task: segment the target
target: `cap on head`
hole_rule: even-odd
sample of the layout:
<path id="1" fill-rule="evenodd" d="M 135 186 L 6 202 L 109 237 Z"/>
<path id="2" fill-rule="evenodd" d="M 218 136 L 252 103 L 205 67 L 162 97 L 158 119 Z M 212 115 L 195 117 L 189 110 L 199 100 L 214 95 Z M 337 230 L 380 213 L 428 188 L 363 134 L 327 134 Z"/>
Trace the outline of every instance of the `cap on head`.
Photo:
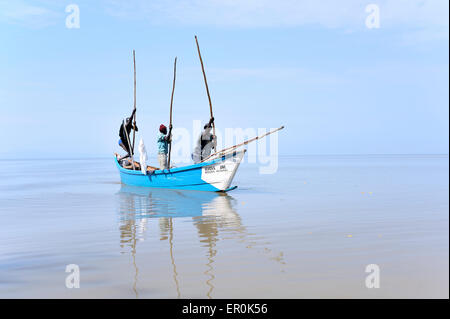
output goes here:
<path id="1" fill-rule="evenodd" d="M 161 133 L 165 134 L 167 133 L 167 129 L 165 125 L 161 124 L 159 130 Z"/>

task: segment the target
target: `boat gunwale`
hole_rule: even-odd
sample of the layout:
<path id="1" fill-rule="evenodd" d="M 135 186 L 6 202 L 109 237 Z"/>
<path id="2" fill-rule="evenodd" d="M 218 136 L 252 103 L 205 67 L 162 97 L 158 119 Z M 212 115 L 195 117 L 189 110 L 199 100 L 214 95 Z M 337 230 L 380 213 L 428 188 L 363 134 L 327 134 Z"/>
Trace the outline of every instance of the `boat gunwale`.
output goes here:
<path id="1" fill-rule="evenodd" d="M 123 168 L 119 163 L 116 156 L 114 156 L 115 161 L 119 171 L 127 174 L 134 175 L 142 176 L 157 175 L 164 175 L 197 169 L 205 166 L 209 166 L 226 160 L 231 157 L 235 157 L 239 153 L 243 152 L 245 153 L 247 149 L 242 150 L 233 152 L 233 153 L 226 154 L 216 159 L 206 162 L 185 166 L 168 169 L 160 170 L 160 169 L 152 171 L 148 174 L 143 174 L 141 170 L 137 170 L 127 169 Z"/>

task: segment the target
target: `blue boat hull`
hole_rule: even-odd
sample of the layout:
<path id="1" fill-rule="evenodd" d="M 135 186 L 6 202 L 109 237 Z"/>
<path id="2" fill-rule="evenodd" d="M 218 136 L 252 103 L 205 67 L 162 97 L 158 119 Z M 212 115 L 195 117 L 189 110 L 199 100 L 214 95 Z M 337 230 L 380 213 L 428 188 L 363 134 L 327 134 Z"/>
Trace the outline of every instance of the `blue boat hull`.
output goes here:
<path id="1" fill-rule="evenodd" d="M 115 158 L 116 165 L 119 171 L 122 184 L 136 186 L 175 189 L 179 189 L 205 191 L 228 191 L 237 187 L 229 187 L 243 157 L 245 150 L 232 153 L 219 157 L 207 162 L 176 168 L 161 170 L 157 170 L 144 174 L 139 170 L 124 169 Z"/>

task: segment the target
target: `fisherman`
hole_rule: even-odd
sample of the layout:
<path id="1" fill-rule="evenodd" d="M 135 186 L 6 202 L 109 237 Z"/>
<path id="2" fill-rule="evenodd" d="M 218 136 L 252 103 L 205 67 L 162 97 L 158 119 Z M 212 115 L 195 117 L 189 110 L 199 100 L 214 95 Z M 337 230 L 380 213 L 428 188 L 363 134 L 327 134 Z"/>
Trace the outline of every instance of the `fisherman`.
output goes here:
<path id="1" fill-rule="evenodd" d="M 212 117 L 208 123 L 204 125 L 204 129 L 199 138 L 196 146 L 191 156 L 195 164 L 199 163 L 206 158 L 211 155 L 211 150 L 216 147 L 217 141 L 216 136 L 212 134 L 211 129 L 212 129 L 212 125 L 214 121 L 214 117 Z"/>
<path id="2" fill-rule="evenodd" d="M 130 140 L 130 134 L 131 130 L 133 127 L 133 118 L 136 111 L 136 109 L 134 109 L 130 117 L 126 118 L 126 121 L 122 123 L 119 130 L 119 134 L 120 138 L 118 142 L 119 145 L 127 152 L 128 156 L 131 156 L 131 149 L 129 144 Z M 134 121 L 134 125 L 135 131 L 138 131 L 138 129 L 135 122 Z"/>
<path id="3" fill-rule="evenodd" d="M 170 124 L 169 128 L 169 132 L 167 135 L 167 129 L 165 125 L 161 124 L 159 129 L 160 133 L 159 132 L 157 141 L 158 151 L 158 158 L 161 171 L 162 169 L 166 169 L 168 168 L 167 161 L 168 145 L 171 141 L 171 135 L 172 127 Z"/>

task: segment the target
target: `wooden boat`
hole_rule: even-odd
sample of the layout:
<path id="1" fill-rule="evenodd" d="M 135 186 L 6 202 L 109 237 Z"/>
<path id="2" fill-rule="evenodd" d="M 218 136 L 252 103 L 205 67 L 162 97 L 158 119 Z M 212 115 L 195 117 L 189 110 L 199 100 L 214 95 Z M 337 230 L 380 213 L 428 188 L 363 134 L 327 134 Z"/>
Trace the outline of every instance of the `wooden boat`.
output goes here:
<path id="1" fill-rule="evenodd" d="M 132 145 L 130 155 L 129 165 L 124 165 L 118 154 L 115 155 L 115 162 L 120 174 L 121 182 L 127 185 L 149 187 L 172 189 L 198 190 L 203 191 L 226 192 L 234 189 L 238 186 L 230 186 L 246 150 L 241 148 L 250 143 L 284 128 L 282 127 L 234 146 L 218 151 L 204 159 L 201 163 L 180 167 L 173 167 L 170 165 L 171 161 L 171 142 L 169 142 L 168 149 L 168 161 L 167 165 L 170 169 L 163 169 L 147 166 L 144 174 L 141 170 L 140 164 L 133 159 L 134 152 L 136 125 L 136 112 L 134 112 L 133 125 L 133 139 L 127 134 L 128 145 Z M 212 110 L 212 106 L 203 63 L 196 35 L 195 38 L 203 75 L 210 108 L 210 118 L 214 119 Z M 172 109 L 175 86 L 176 70 L 176 64 L 177 58 L 175 58 L 173 83 L 170 106 L 170 123 L 169 127 L 172 127 Z M 135 53 L 133 49 L 134 79 L 134 110 L 136 110 L 136 74 Z M 215 135 L 215 125 L 212 121 L 213 135 Z"/>
<path id="2" fill-rule="evenodd" d="M 116 154 L 115 161 L 120 174 L 122 184 L 137 186 L 162 188 L 225 192 L 235 189 L 238 186 L 230 186 L 246 150 L 242 149 L 213 157 L 204 162 L 192 165 L 161 170 L 157 169 L 147 168 L 147 174 L 145 174 L 139 169 L 125 168 L 120 164 Z M 136 168 L 140 165 L 135 162 Z"/>

